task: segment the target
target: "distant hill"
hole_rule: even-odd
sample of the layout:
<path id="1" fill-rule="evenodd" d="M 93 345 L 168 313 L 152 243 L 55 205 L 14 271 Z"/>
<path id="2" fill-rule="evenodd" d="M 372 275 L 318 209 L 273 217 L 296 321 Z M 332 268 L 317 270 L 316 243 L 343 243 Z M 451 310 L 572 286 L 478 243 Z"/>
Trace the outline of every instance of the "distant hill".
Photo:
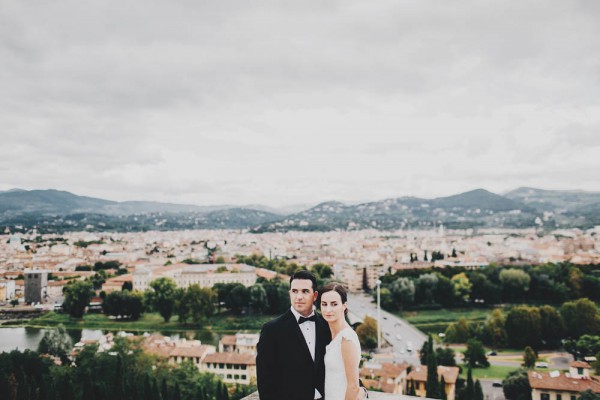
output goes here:
<path id="1" fill-rule="evenodd" d="M 118 202 L 83 196 L 76 195 L 70 192 L 54 190 L 12 190 L 0 192 L 0 214 L 11 215 L 27 213 L 33 213 L 53 215 L 64 215 L 76 213 L 93 213 L 119 215 L 142 214 L 156 212 L 210 212 L 223 208 L 218 206 L 201 206 L 139 201 Z"/>
<path id="2" fill-rule="evenodd" d="M 71 230 L 106 230 L 123 231 L 195 229 L 248 229 L 252 232 L 353 230 L 370 228 L 384 230 L 407 229 L 428 229 L 441 224 L 451 229 L 502 227 L 508 228 L 543 227 L 550 229 L 561 227 L 572 227 L 587 228 L 600 224 L 600 193 L 573 191 L 553 191 L 530 188 L 520 188 L 503 195 L 496 194 L 483 189 L 478 189 L 451 196 L 428 199 L 412 197 L 401 197 L 352 205 L 348 205 L 335 201 L 325 202 L 304 210 L 285 215 L 280 211 L 259 205 L 244 207 L 223 205 L 211 206 L 201 206 L 139 201 L 118 202 L 76 195 L 68 192 L 55 190 L 12 190 L 0 192 L 0 226 L 7 226 L 13 231 L 35 228 L 40 232 L 59 232 Z"/>
<path id="3" fill-rule="evenodd" d="M 540 210 L 551 211 L 570 211 L 600 203 L 600 193 L 580 191 L 567 191 L 547 190 L 524 187 L 505 193 L 505 197 L 514 200 L 519 201 L 532 207 Z"/>
<path id="4" fill-rule="evenodd" d="M 431 227 L 443 224 L 451 228 L 466 228 L 495 226 L 518 227 L 535 226 L 535 218 L 542 215 L 534 209 L 524 204 L 482 189 L 479 189 L 452 196 L 433 199 L 424 199 L 412 197 L 404 197 L 354 205 L 347 205 L 337 202 L 327 202 L 302 212 L 290 215 L 280 220 L 261 225 L 254 230 L 257 232 L 294 230 L 321 231 L 333 229 L 415 229 Z"/>

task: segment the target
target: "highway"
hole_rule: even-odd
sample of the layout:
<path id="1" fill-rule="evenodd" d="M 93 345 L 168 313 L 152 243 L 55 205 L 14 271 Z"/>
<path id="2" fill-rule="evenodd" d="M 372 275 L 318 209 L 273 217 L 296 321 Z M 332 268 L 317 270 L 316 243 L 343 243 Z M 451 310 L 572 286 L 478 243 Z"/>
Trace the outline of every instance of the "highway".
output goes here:
<path id="1" fill-rule="evenodd" d="M 427 339 L 427 336 L 404 320 L 382 309 L 381 312 L 381 335 L 385 345 L 382 341 L 382 353 L 388 353 L 393 360 L 397 362 L 401 362 L 405 361 L 413 365 L 418 365 L 420 362 L 418 353 L 424 343 Z M 366 315 L 377 318 L 377 307 L 376 303 L 372 302 L 372 297 L 364 294 L 350 294 L 348 301 L 349 312 L 362 321 Z"/>

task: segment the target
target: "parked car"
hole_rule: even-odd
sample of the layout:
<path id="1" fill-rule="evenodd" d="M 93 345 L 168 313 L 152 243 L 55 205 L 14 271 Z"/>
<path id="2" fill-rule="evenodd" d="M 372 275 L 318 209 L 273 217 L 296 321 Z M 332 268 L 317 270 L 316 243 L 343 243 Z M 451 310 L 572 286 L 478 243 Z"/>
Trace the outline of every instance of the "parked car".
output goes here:
<path id="1" fill-rule="evenodd" d="M 548 366 L 549 366 L 547 362 L 536 362 L 535 365 L 535 367 L 540 368 L 548 368 Z"/>
<path id="2" fill-rule="evenodd" d="M 501 382 L 496 382 L 498 381 L 492 383 L 493 388 L 494 387 L 501 387 L 503 386 Z"/>
<path id="3" fill-rule="evenodd" d="M 488 356 L 496 356 L 497 354 L 497 352 L 495 351 L 489 351 L 485 354 Z"/>

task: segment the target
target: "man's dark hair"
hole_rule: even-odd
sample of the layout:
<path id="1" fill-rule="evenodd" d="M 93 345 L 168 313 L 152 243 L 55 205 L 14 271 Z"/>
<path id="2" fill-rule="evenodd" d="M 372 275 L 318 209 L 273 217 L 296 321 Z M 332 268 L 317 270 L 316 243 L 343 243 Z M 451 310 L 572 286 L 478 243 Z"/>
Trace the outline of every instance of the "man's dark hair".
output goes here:
<path id="1" fill-rule="evenodd" d="M 292 282 L 295 279 L 301 279 L 310 280 L 312 283 L 313 292 L 317 290 L 317 281 L 315 276 L 310 272 L 306 270 L 299 270 L 292 275 L 290 279 L 290 287 Z"/>

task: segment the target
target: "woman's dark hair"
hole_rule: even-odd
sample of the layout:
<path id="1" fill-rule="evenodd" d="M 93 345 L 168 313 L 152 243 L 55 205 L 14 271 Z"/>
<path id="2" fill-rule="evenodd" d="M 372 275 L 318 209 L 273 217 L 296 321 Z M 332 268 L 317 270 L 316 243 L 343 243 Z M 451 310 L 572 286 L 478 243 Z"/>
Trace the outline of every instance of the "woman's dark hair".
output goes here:
<path id="1" fill-rule="evenodd" d="M 295 279 L 301 279 L 310 280 L 312 283 L 312 287 L 313 291 L 317 291 L 317 281 L 315 275 L 314 275 L 310 272 L 306 270 L 299 270 L 292 275 L 290 279 L 290 287 L 292 282 Z"/>
<path id="2" fill-rule="evenodd" d="M 347 291 L 345 287 L 341 283 L 335 282 L 331 282 L 322 287 L 319 292 L 318 306 L 320 310 L 321 298 L 323 294 L 328 292 L 333 291 L 337 292 L 340 296 L 343 305 L 347 303 Z M 348 309 L 346 308 L 343 314 L 348 315 Z"/>

